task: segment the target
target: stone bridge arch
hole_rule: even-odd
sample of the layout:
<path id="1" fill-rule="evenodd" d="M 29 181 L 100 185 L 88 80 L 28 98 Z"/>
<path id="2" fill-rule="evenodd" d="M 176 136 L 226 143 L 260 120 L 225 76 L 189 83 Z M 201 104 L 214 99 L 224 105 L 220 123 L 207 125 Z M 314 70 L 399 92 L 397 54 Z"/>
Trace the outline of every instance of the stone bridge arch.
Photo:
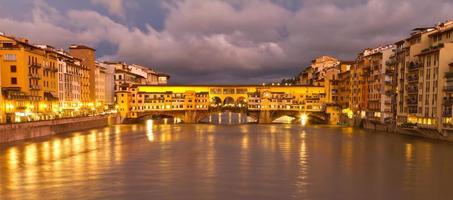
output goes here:
<path id="1" fill-rule="evenodd" d="M 153 117 L 159 116 L 164 117 L 177 118 L 181 120 L 182 122 L 187 123 L 198 123 L 204 118 L 208 116 L 212 112 L 206 111 L 153 111 L 151 112 L 143 112 L 137 113 L 137 118 L 135 118 L 133 122 L 141 122 Z"/>
<path id="2" fill-rule="evenodd" d="M 272 110 L 268 110 L 266 111 L 248 111 L 248 115 L 249 115 L 257 119 L 259 123 L 271 123 L 275 121 L 277 119 L 284 116 L 294 117 L 296 120 L 300 120 L 303 113 L 304 112 L 296 111 Z M 321 113 L 319 113 L 307 112 L 306 115 L 308 115 L 310 121 L 314 121 L 316 123 L 323 124 L 327 124 L 328 122 L 328 118 L 325 114 Z"/>

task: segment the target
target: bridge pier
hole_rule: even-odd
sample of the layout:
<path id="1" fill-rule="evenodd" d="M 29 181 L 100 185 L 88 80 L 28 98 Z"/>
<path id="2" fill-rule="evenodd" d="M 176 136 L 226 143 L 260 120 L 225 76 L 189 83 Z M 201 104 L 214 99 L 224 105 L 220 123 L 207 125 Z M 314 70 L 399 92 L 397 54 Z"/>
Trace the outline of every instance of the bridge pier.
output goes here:
<path id="1" fill-rule="evenodd" d="M 186 123 L 190 124 L 197 123 L 198 123 L 198 116 L 196 111 L 185 111 L 183 120 L 185 124 Z"/>
<path id="2" fill-rule="evenodd" d="M 258 123 L 261 124 L 268 124 L 273 122 L 271 121 L 273 121 L 271 116 L 271 112 L 267 110 L 263 110 L 265 111 L 259 111 Z"/>

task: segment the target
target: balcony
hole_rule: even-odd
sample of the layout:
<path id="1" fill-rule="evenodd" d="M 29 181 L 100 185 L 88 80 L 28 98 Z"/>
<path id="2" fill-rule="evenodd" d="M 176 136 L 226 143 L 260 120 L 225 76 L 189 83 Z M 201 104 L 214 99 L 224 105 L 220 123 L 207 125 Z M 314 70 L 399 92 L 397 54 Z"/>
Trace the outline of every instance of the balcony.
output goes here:
<path id="1" fill-rule="evenodd" d="M 37 85 L 30 85 L 30 90 L 41 90 L 41 86 Z"/>
<path id="2" fill-rule="evenodd" d="M 40 75 L 38 74 L 34 74 L 30 73 L 29 76 L 30 79 L 41 79 Z"/>
<path id="3" fill-rule="evenodd" d="M 418 70 L 420 66 L 419 65 L 418 63 L 411 62 L 408 67 L 409 72 L 410 71 L 413 71 Z"/>
<path id="4" fill-rule="evenodd" d="M 453 72 L 446 72 L 445 74 L 445 78 L 450 79 L 448 78 L 453 78 Z"/>
<path id="5" fill-rule="evenodd" d="M 386 69 L 385 72 L 386 75 L 392 75 L 390 76 L 394 75 L 394 72 L 396 72 L 392 69 Z"/>
<path id="6" fill-rule="evenodd" d="M 452 106 L 453 104 L 453 98 L 444 98 L 443 101 L 443 105 L 448 106 Z"/>
<path id="7" fill-rule="evenodd" d="M 417 106 L 418 105 L 418 101 L 415 99 L 408 99 L 407 101 L 407 105 L 410 106 Z"/>
<path id="8" fill-rule="evenodd" d="M 453 86 L 449 85 L 450 86 L 445 86 L 444 89 L 445 92 L 453 92 Z"/>
<path id="9" fill-rule="evenodd" d="M 43 66 L 41 64 L 35 63 L 30 63 L 29 66 L 33 68 L 40 68 Z"/>
<path id="10" fill-rule="evenodd" d="M 387 90 L 385 93 L 386 96 L 390 97 L 396 94 L 393 90 Z"/>
<path id="11" fill-rule="evenodd" d="M 408 88 L 407 91 L 409 94 L 417 94 L 418 92 L 418 88 Z"/>
<path id="12" fill-rule="evenodd" d="M 394 66 L 398 64 L 398 63 L 395 56 L 392 56 L 391 59 L 387 60 L 385 64 L 388 66 Z"/>
<path id="13" fill-rule="evenodd" d="M 418 78 L 419 79 L 417 75 L 409 75 L 407 78 L 408 82 L 418 82 Z"/>

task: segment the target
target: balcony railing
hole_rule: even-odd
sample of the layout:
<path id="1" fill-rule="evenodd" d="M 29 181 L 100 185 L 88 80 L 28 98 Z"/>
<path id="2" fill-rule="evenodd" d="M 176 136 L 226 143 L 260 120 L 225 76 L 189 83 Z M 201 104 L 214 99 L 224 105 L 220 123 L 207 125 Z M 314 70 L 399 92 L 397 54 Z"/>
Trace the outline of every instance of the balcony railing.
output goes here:
<path id="1" fill-rule="evenodd" d="M 408 88 L 407 91 L 409 93 L 418 93 L 418 88 Z"/>
<path id="2" fill-rule="evenodd" d="M 30 63 L 29 66 L 35 68 L 40 68 L 43 66 L 41 64 L 37 63 Z"/>
<path id="3" fill-rule="evenodd" d="M 30 79 L 41 79 L 40 75 L 38 74 L 34 74 L 30 73 L 29 76 Z"/>
<path id="4" fill-rule="evenodd" d="M 420 66 L 418 63 L 411 62 L 408 67 L 409 71 L 418 70 Z"/>
<path id="5" fill-rule="evenodd" d="M 453 98 L 444 98 L 443 103 L 444 104 L 442 105 L 449 106 L 453 105 Z"/>
<path id="6" fill-rule="evenodd" d="M 394 74 L 394 70 L 392 69 L 386 69 L 385 72 L 386 75 L 393 75 Z"/>
<path id="7" fill-rule="evenodd" d="M 446 72 L 445 74 L 445 78 L 453 78 L 453 72 Z"/>
<path id="8" fill-rule="evenodd" d="M 444 89 L 444 91 L 449 92 L 453 92 L 453 86 L 445 86 Z"/>
<path id="9" fill-rule="evenodd" d="M 418 101 L 414 99 L 408 99 L 407 102 L 408 105 L 418 105 Z"/>
<path id="10" fill-rule="evenodd" d="M 43 65 L 43 69 L 45 70 L 49 70 L 49 71 L 53 68 L 49 65 Z"/>
<path id="11" fill-rule="evenodd" d="M 416 75 L 411 75 L 413 76 L 408 76 L 407 80 L 409 81 L 407 82 L 418 82 L 418 76 Z"/>
<path id="12" fill-rule="evenodd" d="M 394 95 L 396 93 L 392 90 L 387 90 L 385 93 L 385 95 L 390 97 Z"/>
<path id="13" fill-rule="evenodd" d="M 385 62 L 387 63 L 384 63 L 388 66 L 393 66 L 397 64 L 397 63 L 396 59 L 392 58 L 394 59 L 391 59 Z"/>
<path id="14" fill-rule="evenodd" d="M 37 85 L 30 85 L 30 89 L 33 90 L 41 90 L 41 86 Z"/>

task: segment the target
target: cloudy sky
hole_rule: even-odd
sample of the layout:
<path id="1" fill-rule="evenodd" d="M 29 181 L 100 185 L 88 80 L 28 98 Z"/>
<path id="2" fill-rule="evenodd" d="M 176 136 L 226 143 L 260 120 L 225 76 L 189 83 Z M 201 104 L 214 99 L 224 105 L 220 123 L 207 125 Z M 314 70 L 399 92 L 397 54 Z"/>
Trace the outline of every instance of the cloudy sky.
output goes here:
<path id="1" fill-rule="evenodd" d="M 352 59 L 361 49 L 394 42 L 408 35 L 411 29 L 418 26 L 430 26 L 438 22 L 453 18 L 453 0 L 250 0 L 53 0 L 0 0 L 0 31 L 20 37 L 27 37 L 35 43 L 47 43 L 59 48 L 64 48 L 73 43 L 86 44 L 96 48 L 99 60 L 124 61 L 148 66 L 157 70 L 171 74 L 173 83 L 257 83 L 271 81 L 293 76 L 305 67 L 314 56 L 330 55 L 345 59 Z"/>

